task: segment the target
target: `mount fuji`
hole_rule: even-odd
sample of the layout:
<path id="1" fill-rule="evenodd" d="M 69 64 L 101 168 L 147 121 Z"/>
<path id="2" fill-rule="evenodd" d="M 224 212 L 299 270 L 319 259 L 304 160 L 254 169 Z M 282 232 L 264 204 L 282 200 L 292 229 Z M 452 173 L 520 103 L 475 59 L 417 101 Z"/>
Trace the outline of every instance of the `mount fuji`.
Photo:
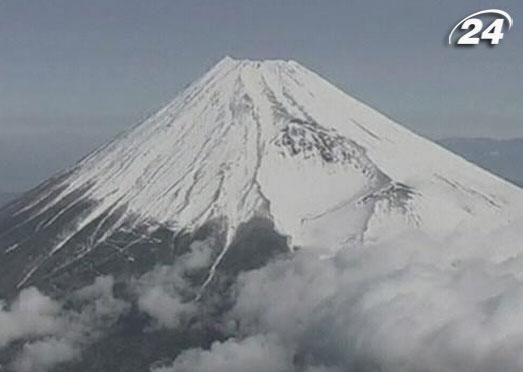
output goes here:
<path id="1" fill-rule="evenodd" d="M 214 241 L 211 264 L 200 277 L 199 285 L 202 291 L 211 283 L 216 272 L 236 255 L 242 260 L 278 244 L 285 250 L 309 249 L 327 257 L 342 249 L 382 240 L 413 230 L 439 240 L 456 235 L 474 234 L 505 225 L 519 217 L 523 208 L 523 191 L 408 130 L 343 92 L 313 72 L 293 61 L 264 61 L 234 60 L 227 57 L 156 114 L 0 210 L 0 297 L 10 297 L 20 289 L 33 285 L 63 293 L 87 284 L 100 274 L 131 276 L 145 272 L 160 263 L 174 262 L 190 241 L 212 237 Z M 265 232 L 269 237 L 265 244 L 254 244 L 249 252 L 242 252 L 237 243 L 247 235 Z"/>

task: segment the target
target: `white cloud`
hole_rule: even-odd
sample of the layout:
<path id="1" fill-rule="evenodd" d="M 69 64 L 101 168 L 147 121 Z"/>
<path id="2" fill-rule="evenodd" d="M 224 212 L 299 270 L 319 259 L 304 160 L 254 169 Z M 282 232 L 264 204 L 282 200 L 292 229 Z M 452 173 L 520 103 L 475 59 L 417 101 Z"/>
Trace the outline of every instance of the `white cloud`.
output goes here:
<path id="1" fill-rule="evenodd" d="M 155 369 L 154 372 L 244 372 L 248 371 L 259 372 L 279 372 L 288 371 L 292 365 L 292 360 L 277 338 L 271 335 L 257 335 L 240 340 L 230 339 L 222 343 L 218 342 L 214 343 L 209 350 L 195 349 L 191 349 L 183 352 L 171 366 Z"/>
<path id="2" fill-rule="evenodd" d="M 70 299 L 76 306 L 75 310 L 67 309 L 60 303 L 43 294 L 37 289 L 33 287 L 23 290 L 8 308 L 4 303 L 0 309 L 0 348 L 5 347 L 15 341 L 25 341 L 12 363 L 11 367 L 18 372 L 39 372 L 47 370 L 59 363 L 71 360 L 79 356 L 81 348 L 97 339 L 104 331 L 108 327 L 116 321 L 121 314 L 127 310 L 129 305 L 113 296 L 113 288 L 114 280 L 110 277 L 99 277 L 93 284 L 73 293 Z"/>
<path id="3" fill-rule="evenodd" d="M 25 344 L 22 351 L 13 364 L 14 369 L 19 372 L 26 372 L 41 371 L 49 369 L 53 367 L 59 363 L 71 360 L 77 357 L 79 353 L 78 348 L 71 344 L 72 343 L 68 340 L 53 338 L 51 338 Z"/>
<path id="4" fill-rule="evenodd" d="M 183 255 L 179 258 L 180 264 L 184 271 L 189 272 L 209 267 L 212 259 L 213 249 L 214 244 L 215 246 L 215 239 L 210 239 L 205 241 L 196 241 L 191 244 L 190 251 Z"/>
<path id="5" fill-rule="evenodd" d="M 35 288 L 29 288 L 23 290 L 8 309 L 5 304 L 0 302 L 0 347 L 4 347 L 13 340 L 30 336 L 42 336 L 54 333 L 64 327 L 63 323 L 59 316 L 61 307 L 59 303 L 42 294 Z"/>
<path id="6" fill-rule="evenodd" d="M 190 302 L 185 302 L 175 293 L 170 293 L 161 287 L 151 287 L 143 292 L 138 299 L 138 306 L 140 310 L 146 313 L 154 319 L 159 327 L 172 328 L 176 328 L 181 324 L 183 317 L 195 312 L 195 305 Z"/>
<path id="7" fill-rule="evenodd" d="M 145 274 L 134 283 L 135 291 L 138 297 L 137 303 L 140 310 L 148 315 L 156 322 L 155 327 L 175 328 L 196 313 L 197 305 L 194 300 L 198 292 L 200 283 L 192 284 L 187 275 L 196 271 L 210 266 L 212 258 L 214 239 L 204 241 L 199 241 L 192 243 L 188 252 L 180 256 L 172 266 L 160 266 Z"/>

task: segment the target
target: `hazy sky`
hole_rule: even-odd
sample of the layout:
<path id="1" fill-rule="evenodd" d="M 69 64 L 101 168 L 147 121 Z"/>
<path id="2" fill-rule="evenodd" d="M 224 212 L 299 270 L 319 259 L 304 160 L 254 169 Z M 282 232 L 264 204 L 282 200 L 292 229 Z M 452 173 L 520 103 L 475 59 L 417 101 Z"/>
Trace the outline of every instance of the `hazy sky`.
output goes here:
<path id="1" fill-rule="evenodd" d="M 263 1 L 217 0 L 213 1 L 121 0 L 0 0 L 0 190 L 16 190 L 29 187 L 52 172 L 73 162 L 97 145 L 156 110 L 171 99 L 188 83 L 198 77 L 226 54 L 238 58 L 263 59 L 267 58 L 294 59 L 317 72 L 343 89 L 417 132 L 433 138 L 452 136 L 474 136 L 509 137 L 523 136 L 523 22 L 523 1 L 418 0 L 404 1 Z M 502 8 L 514 17 L 514 26 L 498 47 L 453 48 L 446 46 L 445 40 L 450 29 L 459 20 L 470 13 L 484 8 Z"/>

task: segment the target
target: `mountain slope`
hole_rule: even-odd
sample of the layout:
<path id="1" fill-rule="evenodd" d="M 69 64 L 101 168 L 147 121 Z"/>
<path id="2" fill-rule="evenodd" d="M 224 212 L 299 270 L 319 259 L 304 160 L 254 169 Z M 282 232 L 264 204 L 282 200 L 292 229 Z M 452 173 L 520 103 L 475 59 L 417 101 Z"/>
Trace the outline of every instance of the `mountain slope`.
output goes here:
<path id="1" fill-rule="evenodd" d="M 293 61 L 238 61 L 226 58 L 164 108 L 143 123 L 87 157 L 74 167 L 40 186 L 0 212 L 0 264 L 3 274 L 0 295 L 35 283 L 62 290 L 88 282 L 96 273 L 129 274 L 144 271 L 157 263 L 175 260 L 182 239 L 192 239 L 203 231 L 217 237 L 212 265 L 201 279 L 202 290 L 209 284 L 241 227 L 256 218 L 267 219 L 278 233 L 287 237 L 291 248 L 306 247 L 317 249 L 321 255 L 367 240 L 383 239 L 410 229 L 417 229 L 435 239 L 485 230 L 509 223 L 519 214 L 523 203 L 523 191 L 413 133 L 342 92 L 315 74 Z"/>

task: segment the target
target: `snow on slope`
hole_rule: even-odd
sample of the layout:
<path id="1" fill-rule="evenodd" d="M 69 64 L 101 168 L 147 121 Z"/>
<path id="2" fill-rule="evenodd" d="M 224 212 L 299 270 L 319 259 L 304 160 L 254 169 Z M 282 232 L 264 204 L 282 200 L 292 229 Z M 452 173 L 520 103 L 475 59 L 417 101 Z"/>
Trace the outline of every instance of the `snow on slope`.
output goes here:
<path id="1" fill-rule="evenodd" d="M 214 217 L 226 217 L 230 240 L 240 223 L 260 215 L 271 218 L 279 232 L 289 236 L 295 246 L 320 246 L 335 249 L 366 239 L 379 239 L 413 228 L 423 231 L 435 238 L 445 238 L 451 234 L 481 231 L 508 223 L 519 214 L 523 203 L 522 191 L 411 132 L 346 94 L 296 62 L 236 60 L 225 58 L 166 107 L 140 125 L 84 159 L 55 189 L 67 186 L 39 209 L 41 214 L 76 191 L 82 190 L 85 199 L 96 201 L 95 206 L 75 222 L 76 228 L 61 236 L 50 254 L 57 252 L 81 229 L 108 212 L 125 209 L 126 213 L 97 239 L 101 241 L 127 219 L 134 219 L 136 223 L 152 222 L 179 228 L 195 229 Z M 24 209 L 34 208 L 36 201 Z M 54 224 L 51 218 L 44 225 Z"/>

